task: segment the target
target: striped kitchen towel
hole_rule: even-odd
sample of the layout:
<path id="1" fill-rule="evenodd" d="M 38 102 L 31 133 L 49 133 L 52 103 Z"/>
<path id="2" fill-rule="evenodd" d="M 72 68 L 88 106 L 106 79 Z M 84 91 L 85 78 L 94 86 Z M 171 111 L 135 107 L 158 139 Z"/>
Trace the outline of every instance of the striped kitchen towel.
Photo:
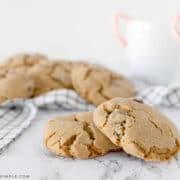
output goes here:
<path id="1" fill-rule="evenodd" d="M 50 109 L 74 110 L 79 111 L 85 111 L 94 110 L 95 106 L 87 102 L 78 95 L 75 91 L 71 90 L 63 89 L 55 90 L 32 99 L 20 99 L 10 100 L 0 104 L 0 153 L 23 132 L 23 130 L 27 128 L 35 118 L 39 108 Z M 150 86 L 146 84 L 139 81 L 135 81 L 136 87 L 136 98 L 142 100 L 146 103 L 155 106 L 163 106 L 180 108 L 180 86 L 171 86 L 167 87 L 163 86 Z"/>

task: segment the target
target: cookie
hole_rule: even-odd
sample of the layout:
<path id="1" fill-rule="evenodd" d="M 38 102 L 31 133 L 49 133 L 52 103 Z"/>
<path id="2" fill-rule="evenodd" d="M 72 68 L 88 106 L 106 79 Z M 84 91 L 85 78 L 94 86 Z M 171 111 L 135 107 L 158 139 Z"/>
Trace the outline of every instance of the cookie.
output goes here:
<path id="1" fill-rule="evenodd" d="M 94 113 L 94 122 L 97 127 L 102 132 L 116 145 L 122 148 L 127 153 L 140 158 L 148 160 L 165 160 L 170 158 L 177 153 L 180 148 L 180 136 L 178 131 L 174 125 L 169 121 L 167 117 L 155 109 L 149 106 L 144 104 L 140 101 L 130 99 L 126 98 L 115 98 L 98 106 Z"/>
<path id="2" fill-rule="evenodd" d="M 75 90 L 84 98 L 90 102 L 96 105 L 100 105 L 99 104 L 115 97 L 130 97 L 134 95 L 134 90 L 133 86 L 131 82 L 121 75 L 119 75 L 109 70 L 99 66 L 91 65 L 83 63 L 73 66 L 71 74 L 72 83 Z"/>
<path id="3" fill-rule="evenodd" d="M 47 60 L 47 57 L 43 55 L 39 54 L 19 54 L 12 56 L 6 60 L 1 62 L 0 63 L 0 68 L 7 68 L 5 69 L 14 68 L 20 69 L 23 68 L 27 68 L 39 63 L 40 62 Z"/>
<path id="4" fill-rule="evenodd" d="M 72 88 L 71 78 L 70 77 L 71 65 L 72 63 L 68 61 L 44 61 L 40 63 L 39 63 L 36 65 L 35 65 L 28 70 L 28 75 L 34 80 L 35 84 L 34 96 L 41 95 L 39 94 L 45 93 L 51 90 L 62 88 Z"/>
<path id="5" fill-rule="evenodd" d="M 44 139 L 46 147 L 52 152 L 58 155 L 69 157 L 82 158 L 84 159 L 94 157 L 105 154 L 109 151 L 117 150 L 120 148 L 116 146 L 107 138 L 94 126 L 93 119 L 93 113 L 91 112 L 83 112 L 81 113 L 72 114 L 68 115 L 65 115 L 61 117 L 50 120 L 48 122 L 45 128 Z"/>
<path id="6" fill-rule="evenodd" d="M 20 73 L 21 72 L 12 71 L 8 72 L 10 71 L 2 70 L 1 68 L 0 73 L 0 102 L 2 102 L 6 100 L 17 98 L 28 98 L 32 96 L 34 89 L 34 82 L 28 75 Z"/>

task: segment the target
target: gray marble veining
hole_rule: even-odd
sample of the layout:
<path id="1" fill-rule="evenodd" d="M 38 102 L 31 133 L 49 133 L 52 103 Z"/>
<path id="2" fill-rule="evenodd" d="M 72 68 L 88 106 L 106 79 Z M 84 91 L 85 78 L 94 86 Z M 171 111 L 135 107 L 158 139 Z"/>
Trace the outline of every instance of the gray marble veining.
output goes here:
<path id="1" fill-rule="evenodd" d="M 130 156 L 123 152 L 112 152 L 100 157 L 95 158 L 87 160 L 82 160 L 70 158 L 66 158 L 54 155 L 46 150 L 44 146 L 42 137 L 44 125 L 46 121 L 49 117 L 57 116 L 58 112 L 51 113 L 47 113 L 43 112 L 37 118 L 33 125 L 20 137 L 0 155 L 0 174 L 28 174 L 31 180 L 145 180 L 167 180 L 171 179 L 176 180 L 180 180 L 180 153 L 175 157 L 168 161 L 160 162 L 147 162 L 134 157 Z M 180 114 L 179 110 L 165 110 L 165 113 L 171 117 L 175 122 L 180 130 L 180 122 L 179 120 Z"/>

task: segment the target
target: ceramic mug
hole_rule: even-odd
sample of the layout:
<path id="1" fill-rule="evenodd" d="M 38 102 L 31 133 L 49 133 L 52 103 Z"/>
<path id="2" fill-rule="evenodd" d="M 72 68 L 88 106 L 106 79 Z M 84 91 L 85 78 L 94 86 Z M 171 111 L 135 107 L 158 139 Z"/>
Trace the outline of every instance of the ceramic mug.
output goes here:
<path id="1" fill-rule="evenodd" d="M 180 42 L 180 32 L 177 28 L 178 21 L 180 20 L 180 16 L 176 16 L 171 24 L 161 23 L 155 23 L 146 21 L 142 21 L 136 20 L 129 16 L 121 13 L 117 13 L 113 19 L 113 27 L 114 31 L 118 38 L 120 42 L 126 49 L 126 51 L 130 74 L 134 77 L 144 79 L 150 83 L 159 84 L 168 84 L 172 82 L 176 75 L 178 70 L 178 65 L 180 58 L 180 50 L 177 42 L 177 38 Z M 125 39 L 121 34 L 118 29 L 119 25 L 119 20 L 123 19 L 127 22 L 127 27 Z"/>

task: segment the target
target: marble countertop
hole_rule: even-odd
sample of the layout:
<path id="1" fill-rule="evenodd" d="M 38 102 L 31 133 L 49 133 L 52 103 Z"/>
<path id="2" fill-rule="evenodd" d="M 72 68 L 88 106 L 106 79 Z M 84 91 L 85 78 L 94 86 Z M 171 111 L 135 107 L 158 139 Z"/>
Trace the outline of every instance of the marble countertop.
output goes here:
<path id="1" fill-rule="evenodd" d="M 169 161 L 161 162 L 146 162 L 133 157 L 129 156 L 122 152 L 117 152 L 109 153 L 104 156 L 93 159 L 87 160 L 83 160 L 67 158 L 60 157 L 53 155 L 47 151 L 43 145 L 42 141 L 42 137 L 44 125 L 47 119 L 61 114 L 67 113 L 69 112 L 58 112 L 52 111 L 50 112 L 40 111 L 37 117 L 29 128 L 14 142 L 0 155 L 0 179 L 16 179 L 49 180 L 96 180 L 145 180 L 169 180 L 170 178 L 174 180 L 180 180 L 180 153 L 174 158 Z M 172 119 L 172 120 L 178 127 L 180 130 L 180 109 L 167 109 L 163 108 L 162 111 Z M 9 178 L 4 178 L 2 177 L 9 174 Z"/>

